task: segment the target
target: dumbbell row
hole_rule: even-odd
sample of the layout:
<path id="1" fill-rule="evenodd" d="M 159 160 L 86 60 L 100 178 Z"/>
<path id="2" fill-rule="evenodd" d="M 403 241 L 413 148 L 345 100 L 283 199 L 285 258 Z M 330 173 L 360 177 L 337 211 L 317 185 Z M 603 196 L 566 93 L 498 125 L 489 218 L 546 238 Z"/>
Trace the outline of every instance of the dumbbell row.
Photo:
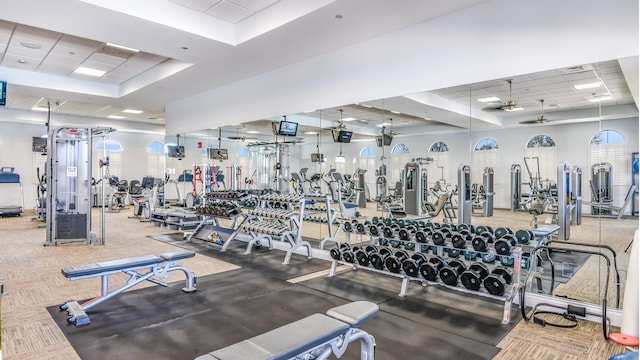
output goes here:
<path id="1" fill-rule="evenodd" d="M 195 211 L 199 214 L 211 215 L 218 216 L 232 216 L 237 215 L 241 213 L 241 208 L 235 203 L 230 201 L 222 200 L 218 200 L 212 202 L 210 201 L 201 206 L 196 207 Z"/>
<path id="2" fill-rule="evenodd" d="M 532 232 L 529 230 L 518 230 L 517 235 L 505 233 L 499 238 L 487 231 L 475 236 L 470 230 L 463 229 L 458 231 L 453 231 L 447 228 L 443 228 L 436 230 L 426 227 L 421 229 L 417 229 L 413 226 L 409 226 L 404 228 L 400 228 L 395 224 L 390 226 L 386 226 L 381 223 L 375 224 L 367 222 L 363 224 L 353 219 L 351 222 L 344 222 L 342 225 L 344 231 L 373 236 L 382 236 L 387 239 L 398 239 L 404 242 L 409 242 L 413 241 L 424 244 L 431 243 L 440 246 L 451 246 L 455 248 L 463 250 L 472 248 L 478 252 L 489 252 L 492 247 L 498 255 L 504 255 L 509 256 L 512 250 L 518 242 L 518 239 L 524 237 L 532 237 Z M 521 234 L 528 234 L 525 236 Z"/>
<path id="3" fill-rule="evenodd" d="M 242 229 L 249 232 L 254 232 L 266 234 L 271 235 L 279 235 L 289 230 L 287 226 L 281 224 L 264 222 L 252 221 L 253 222 L 246 223 L 242 225 Z"/>
<path id="4" fill-rule="evenodd" d="M 389 272 L 397 274 L 403 271 L 407 276 L 415 278 L 421 277 L 428 281 L 437 282 L 439 278 L 445 285 L 456 286 L 460 283 L 469 290 L 479 291 L 483 284 L 489 294 L 500 296 L 504 295 L 508 285 L 512 284 L 513 276 L 513 271 L 507 267 L 497 266 L 490 273 L 488 267 L 485 263 L 473 262 L 468 269 L 464 261 L 453 259 L 448 261 L 438 256 L 427 257 L 424 253 L 415 253 L 411 256 L 405 251 L 398 251 L 394 253 L 388 248 L 378 248 L 372 245 L 362 248 L 354 247 L 352 250 L 348 244 L 341 244 L 340 248 L 330 249 L 330 255 L 335 260 L 342 260 L 348 263 L 357 263 L 361 266 L 371 266 L 379 271 L 386 268 Z"/>
<path id="5" fill-rule="evenodd" d="M 205 197 L 210 198 L 217 198 L 230 199 L 230 198 L 234 199 L 243 197 L 247 195 L 247 193 L 242 191 L 238 191 L 228 190 L 226 191 L 215 191 L 208 193 L 206 193 Z"/>
<path id="6" fill-rule="evenodd" d="M 282 209 L 260 208 L 254 208 L 256 209 L 251 209 L 246 212 L 250 215 L 272 218 L 277 219 L 287 219 L 298 214 L 294 211 L 286 210 Z"/>
<path id="7" fill-rule="evenodd" d="M 267 201 L 288 202 L 297 202 L 304 198 L 302 197 L 304 196 L 293 194 L 284 195 L 272 194 L 261 195 L 259 199 Z"/>

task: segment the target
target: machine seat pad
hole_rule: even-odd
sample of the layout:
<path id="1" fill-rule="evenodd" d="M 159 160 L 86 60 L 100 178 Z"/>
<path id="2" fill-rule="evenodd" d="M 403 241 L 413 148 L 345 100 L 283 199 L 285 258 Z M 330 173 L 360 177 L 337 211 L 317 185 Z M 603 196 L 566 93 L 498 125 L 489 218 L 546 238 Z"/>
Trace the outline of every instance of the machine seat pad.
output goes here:
<path id="1" fill-rule="evenodd" d="M 137 268 L 156 265 L 165 261 L 165 259 L 155 255 L 148 255 L 136 257 L 102 262 L 90 264 L 71 266 L 62 268 L 62 273 L 65 277 L 70 278 L 94 275 L 98 275 L 109 272 L 127 270 L 133 268 Z"/>
<path id="2" fill-rule="evenodd" d="M 372 318 L 378 313 L 379 309 L 377 304 L 367 301 L 355 301 L 327 310 L 326 314 L 336 319 L 349 324 L 352 327 L 359 327 Z"/>
<path id="3" fill-rule="evenodd" d="M 295 356 L 329 341 L 345 333 L 350 327 L 346 323 L 322 314 L 314 314 L 307 317 L 246 340 L 215 351 L 197 358 L 199 360 L 256 360 L 279 359 L 289 359 Z"/>
<path id="4" fill-rule="evenodd" d="M 191 251 L 179 251 L 181 250 L 177 251 L 168 252 L 160 254 L 160 257 L 167 261 L 175 261 L 183 259 L 190 258 L 195 256 L 195 252 Z"/>

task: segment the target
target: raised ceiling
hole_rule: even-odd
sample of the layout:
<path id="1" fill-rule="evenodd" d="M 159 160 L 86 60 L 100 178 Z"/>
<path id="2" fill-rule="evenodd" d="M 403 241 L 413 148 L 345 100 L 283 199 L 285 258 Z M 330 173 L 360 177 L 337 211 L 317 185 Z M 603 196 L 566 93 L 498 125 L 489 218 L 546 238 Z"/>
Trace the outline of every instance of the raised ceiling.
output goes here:
<path id="1" fill-rule="evenodd" d="M 394 54 L 405 62 L 412 46 L 416 51 L 439 42 L 453 53 L 461 42 L 449 40 L 459 35 L 453 23 L 462 22 L 473 28 L 484 13 L 499 17 L 494 26 L 513 30 L 533 47 L 543 48 L 543 42 L 536 42 L 526 33 L 516 31 L 521 16 L 532 13 L 514 14 L 509 6 L 533 6 L 525 2 L 518 4 L 501 0 L 461 0 L 435 3 L 418 0 L 347 0 L 304 2 L 292 0 L 141 0 L 133 4 L 129 1 L 76 0 L 24 0 L 6 4 L 0 19 L 1 78 L 10 82 L 7 109 L 19 111 L 19 117 L 27 118 L 34 107 L 41 109 L 49 104 L 54 114 L 99 118 L 115 116 L 134 123 L 165 124 L 166 105 L 190 99 L 202 99 L 199 106 L 178 107 L 179 115 L 172 114 L 173 128 L 177 128 L 182 116 L 198 119 L 197 124 L 203 128 L 223 126 L 230 132 L 239 132 L 237 123 L 245 123 L 243 130 L 278 119 L 278 112 L 253 117 L 248 109 L 263 106 L 254 102 L 228 103 L 229 110 L 218 116 L 205 113 L 208 94 L 242 93 L 275 96 L 295 104 L 301 94 L 306 94 L 325 110 L 312 112 L 290 111 L 287 116 L 300 120 L 303 132 L 337 125 L 341 108 L 343 116 L 357 119 L 344 122 L 365 137 L 378 133 L 383 122 L 402 136 L 403 128 L 412 128 L 411 133 L 449 131 L 514 126 L 540 115 L 540 100 L 545 99 L 545 115 L 556 123 L 586 116 L 574 114 L 601 105 L 612 116 L 637 116 L 637 41 L 615 53 L 579 58 L 551 52 L 547 58 L 566 56 L 567 60 L 554 62 L 567 66 L 555 69 L 540 60 L 512 64 L 514 68 L 540 70 L 523 75 L 501 76 L 486 63 L 487 72 L 499 78 L 494 80 L 470 81 L 491 78 L 489 74 L 464 81 L 438 78 L 438 64 L 430 58 L 423 59 L 425 73 L 433 72 L 433 80 L 423 86 L 430 91 L 421 91 L 408 77 L 404 87 L 389 86 L 383 100 L 371 100 L 371 87 L 385 89 L 388 83 L 380 82 L 382 72 L 373 65 L 380 59 L 392 59 Z M 635 16 L 618 17 L 620 39 L 637 38 L 637 10 Z M 315 93 L 326 79 L 345 86 L 349 95 L 320 97 Z M 317 64 L 324 68 L 336 67 L 332 77 L 316 81 L 306 80 Z M 517 48 L 521 43 L 502 44 L 491 39 L 483 45 L 487 49 L 495 49 L 497 66 L 503 62 L 497 54 L 506 47 Z M 80 65 L 107 71 L 103 76 L 92 78 L 74 73 Z M 489 110 L 511 99 L 524 110 L 511 112 Z M 599 2 L 581 2 L 585 19 L 606 12 L 596 9 L 585 11 Z M 571 85 L 592 80 L 602 82 L 598 89 L 577 90 Z M 416 41 L 416 34 L 432 27 L 439 30 L 437 37 Z M 119 53 L 106 44 L 126 46 L 137 51 Z M 594 46 L 614 47 L 615 41 L 604 42 L 594 38 Z M 499 98 L 496 103 L 480 103 L 477 99 L 491 96 Z M 611 99 L 597 103 L 589 101 L 606 93 L 611 95 Z M 550 9 L 549 18 L 563 11 L 564 7 Z M 461 63 L 476 66 L 480 61 L 469 58 Z M 635 23 L 635 32 L 627 34 L 629 20 Z M 546 28 L 526 30 L 533 34 L 543 34 Z M 229 112 L 247 112 L 234 118 L 226 116 Z M 140 114 L 123 113 L 127 109 L 143 110 Z M 401 73 L 401 69 L 388 67 L 389 74 Z M 286 82 L 266 81 L 280 78 L 286 73 Z M 551 0 L 537 4 L 542 8 L 550 6 Z M 576 53 L 583 51 L 576 36 Z M 615 59 L 634 55 L 630 62 Z M 513 79 L 511 95 L 506 79 Z M 570 29 L 573 18 L 563 22 Z M 615 13 L 633 13 L 620 8 Z M 393 47 L 375 46 L 392 42 Z M 596 34 L 605 32 L 593 25 Z M 497 14 L 495 9 L 504 9 L 504 14 Z M 452 86 L 436 87 L 438 83 Z"/>

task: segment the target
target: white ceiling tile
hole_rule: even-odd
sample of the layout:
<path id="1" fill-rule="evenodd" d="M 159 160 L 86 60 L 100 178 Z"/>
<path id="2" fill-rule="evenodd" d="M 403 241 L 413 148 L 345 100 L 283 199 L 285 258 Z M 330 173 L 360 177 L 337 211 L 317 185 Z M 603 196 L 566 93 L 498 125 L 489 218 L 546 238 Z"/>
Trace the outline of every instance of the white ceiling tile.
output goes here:
<path id="1" fill-rule="evenodd" d="M 36 69 L 40 63 L 40 59 L 33 59 L 20 56 L 16 56 L 12 54 L 5 54 L 3 61 L 2 60 L 2 65 L 14 68 L 18 68 L 24 70 L 30 70 L 32 71 Z M 19 61 L 26 61 L 23 63 Z"/>
<path id="2" fill-rule="evenodd" d="M 210 8 L 223 0 L 168 0 L 179 5 L 181 5 L 189 8 L 199 12 L 203 12 Z"/>
<path id="3" fill-rule="evenodd" d="M 254 12 L 258 12 L 271 5 L 278 2 L 280 0 L 226 0 L 229 2 L 250 10 Z"/>
<path id="4" fill-rule="evenodd" d="M 254 13 L 249 10 L 230 3 L 225 1 L 223 1 L 208 9 L 205 13 L 231 23 L 236 24 Z"/>
<path id="5" fill-rule="evenodd" d="M 93 63 L 99 63 L 107 65 L 114 67 L 118 66 L 126 61 L 127 59 L 110 55 L 98 53 L 94 53 L 85 61 Z"/>

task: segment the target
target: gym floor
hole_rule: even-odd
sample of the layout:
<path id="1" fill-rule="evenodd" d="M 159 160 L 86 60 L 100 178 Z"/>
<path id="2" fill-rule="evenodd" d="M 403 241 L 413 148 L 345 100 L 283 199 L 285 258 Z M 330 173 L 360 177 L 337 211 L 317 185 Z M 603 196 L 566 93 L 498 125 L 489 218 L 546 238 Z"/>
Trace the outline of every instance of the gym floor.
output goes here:
<path id="1" fill-rule="evenodd" d="M 7 359 L 76 359 L 80 358 L 46 308 L 56 306 L 69 299 L 86 299 L 97 295 L 100 287 L 98 278 L 72 282 L 62 276 L 59 269 L 66 266 L 172 251 L 177 247 L 147 237 L 175 232 L 169 229 L 155 226 L 128 218 L 130 210 L 106 214 L 106 246 L 85 246 L 79 243 L 68 244 L 55 247 L 44 247 L 45 230 L 31 220 L 32 214 L 26 213 L 19 217 L 0 218 L 0 281 L 4 284 L 5 294 L 1 298 L 2 355 Z M 521 321 L 496 345 L 502 350 L 493 359 L 607 359 L 612 355 L 625 351 L 623 347 L 603 340 L 601 324 L 579 320 L 578 328 L 571 329 L 545 327 Z M 582 225 L 572 227 L 571 241 L 597 244 L 600 240 L 617 250 L 619 269 L 626 270 L 630 259 L 624 251 L 638 226 L 637 218 L 619 220 L 584 217 Z M 574 291 L 583 299 L 592 295 L 592 302 L 598 303 L 599 299 L 592 276 L 600 266 L 598 261 L 592 259 L 587 261 L 570 281 L 562 285 L 565 292 Z M 198 254 L 193 258 L 180 262 L 201 277 L 239 268 L 239 266 L 213 257 Z M 530 227 L 531 218 L 529 214 L 497 210 L 491 218 L 474 218 L 472 223 L 480 225 L 502 226 L 506 224 L 515 229 Z M 319 239 L 327 235 L 326 225 L 304 222 L 304 236 Z M 375 204 L 370 204 L 361 212 L 369 218 L 382 214 L 375 210 Z M 95 233 L 99 233 L 99 209 L 94 209 L 93 220 Z M 326 276 L 329 269 L 307 275 L 305 279 Z M 183 281 L 183 274 L 174 274 L 167 281 Z M 610 291 L 609 304 L 615 303 L 615 292 Z M 429 350 L 425 349 L 417 358 L 428 358 Z M 111 276 L 114 283 L 123 281 L 124 277 Z M 622 271 L 622 284 L 626 272 Z M 150 286 L 144 284 L 137 288 Z M 211 329 L 213 337 L 216 330 Z"/>

